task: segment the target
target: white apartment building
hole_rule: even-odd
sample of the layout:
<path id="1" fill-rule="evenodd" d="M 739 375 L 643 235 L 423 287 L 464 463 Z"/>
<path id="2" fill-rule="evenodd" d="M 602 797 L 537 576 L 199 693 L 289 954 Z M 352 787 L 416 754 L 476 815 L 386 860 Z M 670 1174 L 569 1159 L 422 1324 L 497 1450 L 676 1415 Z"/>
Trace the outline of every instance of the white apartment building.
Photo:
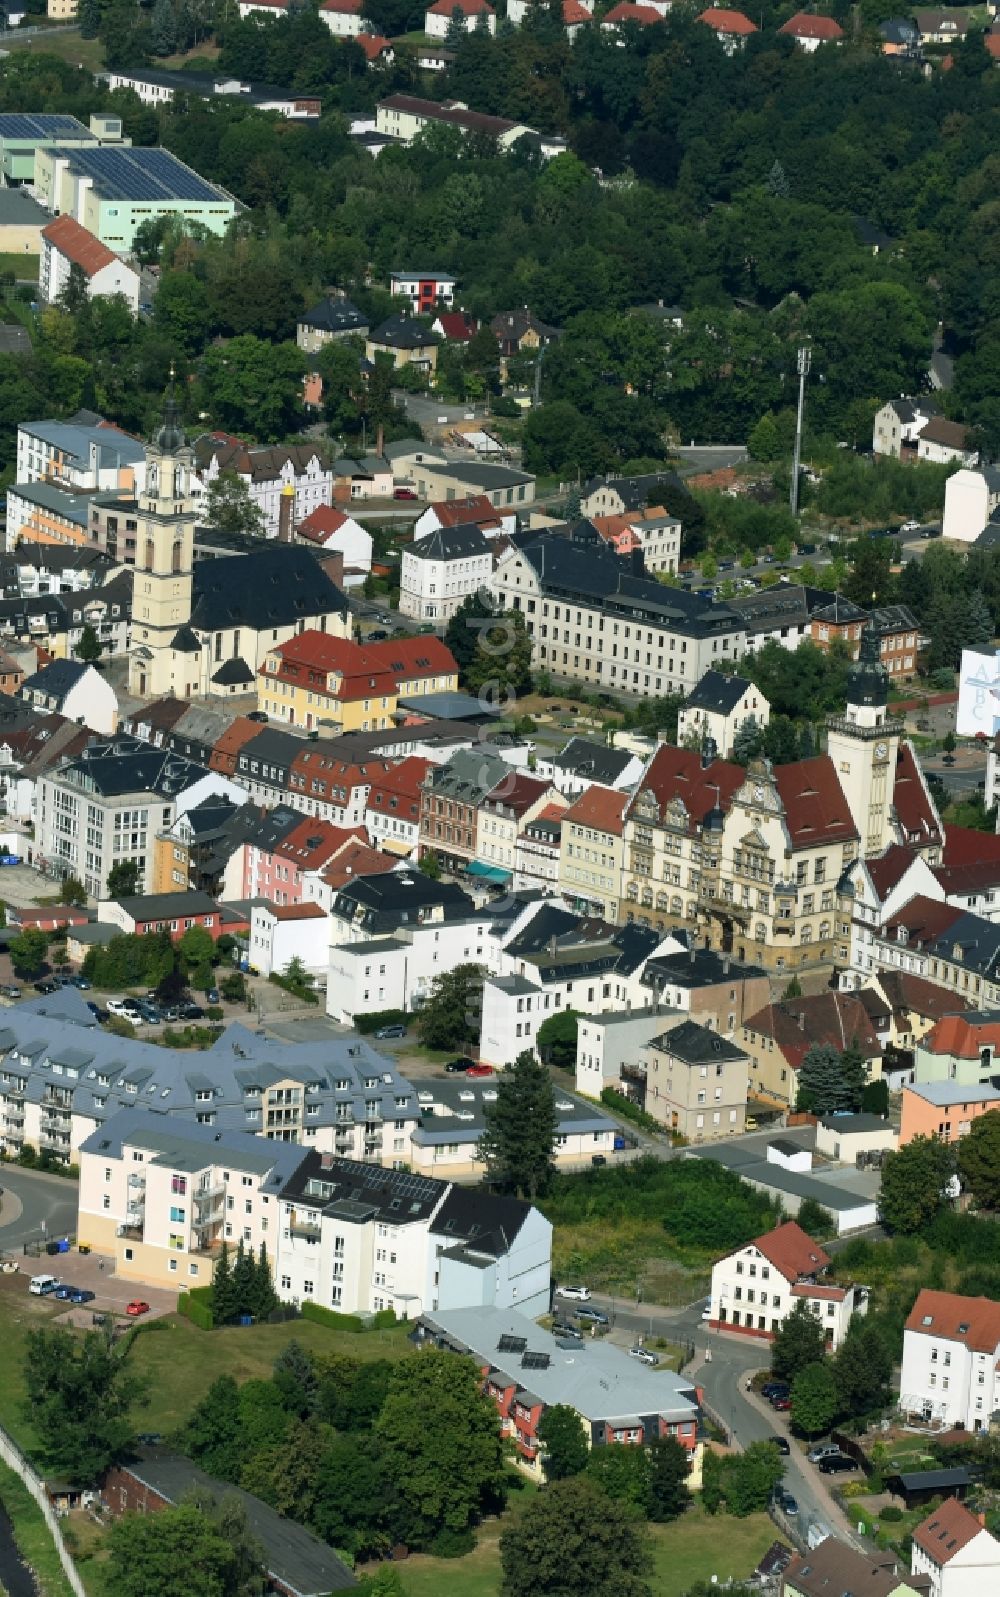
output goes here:
<path id="1" fill-rule="evenodd" d="M 68 286 L 74 266 L 79 269 L 89 298 L 120 295 L 126 300 L 133 315 L 138 316 L 140 293 L 140 274 L 137 268 L 123 260 L 71 216 L 60 215 L 42 229 L 39 280 L 39 296 L 48 304 L 54 303 Z"/>
<path id="2" fill-rule="evenodd" d="M 416 620 L 440 624 L 450 619 L 465 600 L 489 584 L 493 569 L 492 548 L 477 525 L 471 524 L 437 529 L 404 548 L 402 552 L 399 607 L 400 613 Z"/>
<path id="3" fill-rule="evenodd" d="M 327 913 L 316 901 L 280 905 L 274 904 L 254 905 L 251 914 L 249 953 L 251 966 L 264 977 L 283 972 L 292 960 L 300 960 L 306 971 L 314 976 L 326 976 L 328 965 L 329 922 Z"/>
<path id="4" fill-rule="evenodd" d="M 1000 1407 L 1000 1303 L 984 1297 L 972 1298 L 946 1292 L 925 1289 L 920 1292 L 905 1324 L 900 1391 L 900 1409 L 944 1430 L 961 1427 L 973 1433 L 988 1429 L 994 1412 Z"/>
<path id="5" fill-rule="evenodd" d="M 915 1528 L 912 1535 L 911 1575 L 925 1577 L 930 1583 L 930 1597 L 982 1597 L 986 1593 L 1000 1589 L 1000 1542 L 985 1529 L 985 1515 L 974 1513 L 955 1497 L 948 1497 Z"/>
<path id="6" fill-rule="evenodd" d="M 677 743 L 685 745 L 695 742 L 700 746 L 711 739 L 719 757 L 726 759 L 731 757 L 738 733 L 748 724 L 762 730 L 770 722 L 770 703 L 755 684 L 741 677 L 726 675 L 711 669 L 705 675 L 679 711 Z"/>
<path id="7" fill-rule="evenodd" d="M 25 422 L 17 426 L 16 481 L 22 483 L 49 482 L 68 489 L 142 491 L 145 483 L 145 445 L 88 410 L 65 422 L 44 420 Z"/>
<path id="8" fill-rule="evenodd" d="M 684 1020 L 684 1012 L 664 1004 L 656 1004 L 648 1007 L 621 1012 L 612 1011 L 579 1017 L 577 1034 L 576 1091 L 596 1101 L 606 1086 L 621 1092 L 623 1072 L 631 1068 L 644 1047 L 674 1024 Z"/>
<path id="9" fill-rule="evenodd" d="M 436 977 L 462 963 L 487 963 L 491 955 L 490 926 L 485 918 L 449 921 L 441 920 L 399 928 L 393 936 L 344 942 L 345 928 L 334 921 L 332 935 L 336 940 L 329 950 L 329 976 L 327 986 L 327 1013 L 343 1023 L 352 1025 L 358 1015 L 394 1010 L 413 1012 L 424 1002 Z"/>
<path id="10" fill-rule="evenodd" d="M 532 1205 L 479 1190 L 462 1189 L 430 1176 L 384 1169 L 311 1153 L 304 1158 L 281 1193 L 281 1217 L 276 1284 L 283 1301 L 312 1301 L 339 1312 L 362 1313 L 389 1309 L 410 1320 L 429 1309 L 474 1306 L 512 1308 L 536 1317 L 549 1309 L 552 1226 Z"/>
<path id="11" fill-rule="evenodd" d="M 279 1190 L 305 1157 L 302 1147 L 179 1121 L 147 1110 L 122 1110 L 86 1139 L 80 1149 L 78 1239 L 100 1254 L 113 1257 L 118 1277 L 178 1289 L 210 1284 L 214 1263 L 224 1239 L 235 1250 L 240 1242 L 256 1255 L 263 1246 L 274 1269 L 280 1237 Z"/>
<path id="12" fill-rule="evenodd" d="M 353 38 L 359 36 L 366 29 L 361 10 L 361 0 L 321 0 L 319 11 L 320 19 L 336 38 Z"/>
<path id="13" fill-rule="evenodd" d="M 822 1277 L 831 1263 L 830 1256 L 793 1221 L 788 1221 L 724 1257 L 713 1266 L 709 1320 L 712 1328 L 738 1331 L 771 1341 L 787 1316 L 804 1301 L 823 1326 L 828 1349 L 835 1352 L 845 1337 L 853 1314 L 867 1312 L 867 1293 L 864 1288 L 823 1285 Z"/>
<path id="14" fill-rule="evenodd" d="M 225 435 L 205 434 L 194 442 L 195 468 L 191 475 L 191 491 L 197 511 L 202 511 L 210 484 L 223 473 L 233 473 L 242 480 L 263 518 L 266 537 L 273 539 L 280 535 L 291 542 L 293 527 L 306 519 L 318 508 L 332 504 L 335 475 L 333 470 L 324 467 L 317 452 L 308 444 L 249 448 Z"/>

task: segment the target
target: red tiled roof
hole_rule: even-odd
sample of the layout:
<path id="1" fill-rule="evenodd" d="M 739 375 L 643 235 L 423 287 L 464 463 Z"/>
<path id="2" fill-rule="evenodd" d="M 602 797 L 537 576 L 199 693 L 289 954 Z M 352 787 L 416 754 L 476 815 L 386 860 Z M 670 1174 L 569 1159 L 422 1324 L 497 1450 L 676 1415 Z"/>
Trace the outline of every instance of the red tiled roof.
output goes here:
<path id="1" fill-rule="evenodd" d="M 702 12 L 695 20 L 706 24 L 718 33 L 737 35 L 748 35 L 759 31 L 756 25 L 741 12 L 714 7 Z"/>
<path id="2" fill-rule="evenodd" d="M 813 38 L 821 40 L 830 40 L 841 39 L 845 36 L 842 27 L 832 18 L 800 12 L 791 17 L 778 31 L 782 35 L 788 35 L 800 38 Z"/>
<path id="3" fill-rule="evenodd" d="M 574 26 L 594 20 L 591 13 L 577 0 L 562 0 L 562 13 L 564 26 Z"/>
<path id="4" fill-rule="evenodd" d="M 261 724 L 244 717 L 237 717 L 220 737 L 214 747 L 209 759 L 209 767 L 214 770 L 231 773 L 235 770 L 236 757 L 246 743 L 261 731 Z"/>
<path id="5" fill-rule="evenodd" d="M 949 825 L 944 828 L 944 844 L 942 854 L 942 866 L 947 867 L 1000 863 L 1000 836 L 968 828 Z"/>
<path id="6" fill-rule="evenodd" d="M 323 875 L 323 881 L 336 891 L 357 878 L 390 872 L 399 862 L 391 855 L 383 853 L 359 842 L 354 842 L 344 851 Z"/>
<path id="7" fill-rule="evenodd" d="M 788 1221 L 771 1231 L 753 1239 L 753 1244 L 787 1280 L 793 1283 L 801 1276 L 814 1274 L 830 1265 L 830 1257 L 795 1221 Z"/>
<path id="8" fill-rule="evenodd" d="M 285 905 L 267 904 L 265 911 L 279 921 L 289 921 L 326 918 L 327 912 L 318 904 L 314 902 L 304 902 L 299 904 Z"/>
<path id="9" fill-rule="evenodd" d="M 475 318 L 463 311 L 441 312 L 436 319 L 436 324 L 440 326 L 445 338 L 452 341 L 467 341 L 471 339 L 478 329 L 478 324 Z"/>
<path id="10" fill-rule="evenodd" d="M 499 524 L 499 517 L 496 509 L 485 495 L 471 495 L 461 500 L 445 502 L 431 501 L 428 508 L 434 511 L 439 523 L 443 527 L 450 527 L 470 523 L 480 525 L 484 522 Z"/>
<path id="11" fill-rule="evenodd" d="M 512 770 L 484 798 L 482 805 L 513 812 L 518 818 L 549 791 L 551 784 L 545 779 L 534 777 L 526 773 Z"/>
<path id="12" fill-rule="evenodd" d="M 940 824 L 910 745 L 904 742 L 898 748 L 893 794 L 893 804 L 899 821 L 908 840 L 918 846 L 939 839 L 941 834 Z"/>
<path id="13" fill-rule="evenodd" d="M 362 0 L 322 0 L 319 10 L 356 15 L 361 13 Z"/>
<path id="14" fill-rule="evenodd" d="M 917 857 L 911 849 L 897 844 L 891 844 L 882 856 L 867 860 L 867 869 L 874 888 L 880 900 L 884 900 L 891 891 L 902 879 L 906 872 Z"/>
<path id="15" fill-rule="evenodd" d="M 828 755 L 821 755 L 775 768 L 775 782 L 785 810 L 786 823 L 791 835 L 793 849 L 856 839 L 858 833 L 832 761 Z"/>
<path id="16" fill-rule="evenodd" d="M 564 822 L 571 822 L 620 837 L 622 836 L 625 809 L 630 800 L 628 795 L 594 784 L 574 801 L 564 813 Z"/>
<path id="17" fill-rule="evenodd" d="M 945 1499 L 939 1508 L 934 1509 L 912 1532 L 912 1540 L 939 1566 L 945 1565 L 978 1536 L 985 1528 L 977 1516 L 955 1497 Z"/>
<path id="18" fill-rule="evenodd" d="M 973 864 L 951 867 L 932 867 L 933 874 L 946 896 L 966 894 L 973 895 L 990 888 L 995 888 L 1000 882 L 1000 859 L 987 863 Z"/>
<path id="19" fill-rule="evenodd" d="M 735 793 L 747 778 L 743 767 L 717 759 L 707 767 L 702 767 L 701 756 L 696 752 L 663 743 L 651 759 L 639 788 L 639 792 L 650 791 L 656 798 L 661 814 L 671 800 L 680 797 L 686 806 L 692 827 L 702 823 L 710 810 L 717 806 L 727 810 Z"/>
<path id="20" fill-rule="evenodd" d="M 943 1014 L 953 1013 L 961 1002 L 955 995 L 948 992 L 936 984 L 912 973 L 893 969 L 885 969 L 878 973 L 879 984 L 894 1011 L 908 1010 L 924 1018 L 940 1018 Z"/>
<path id="21" fill-rule="evenodd" d="M 433 762 L 421 756 L 409 756 L 390 768 L 385 774 L 372 784 L 366 807 L 375 810 L 409 815 L 415 818 L 419 815 L 419 801 L 421 785 Z M 398 802 L 394 806 L 389 803 L 393 798 Z"/>
<path id="22" fill-rule="evenodd" d="M 63 255 L 73 263 L 79 266 L 88 278 L 93 277 L 99 270 L 117 261 L 115 254 L 94 235 L 70 216 L 65 214 L 57 217 L 42 230 L 42 235 Z"/>
<path id="23" fill-rule="evenodd" d="M 814 1284 L 797 1284 L 791 1288 L 791 1295 L 826 1301 L 841 1302 L 847 1297 L 846 1289 L 841 1287 L 825 1286 L 818 1286 Z"/>
<path id="24" fill-rule="evenodd" d="M 360 763 L 348 762 L 337 758 L 334 752 L 335 743 L 326 748 L 321 744 L 309 744 L 293 758 L 290 773 L 307 783 L 311 793 L 315 782 L 318 792 L 317 797 L 326 802 L 341 804 L 347 801 L 333 795 L 336 788 L 349 795 L 355 787 L 369 786 L 390 768 L 390 761 L 377 758 Z"/>
<path id="25" fill-rule="evenodd" d="M 922 1042 L 922 1047 L 932 1053 L 976 1060 L 983 1046 L 1000 1046 L 1000 1020 L 975 1020 L 969 1014 L 946 1014 L 940 1018 Z"/>
<path id="26" fill-rule="evenodd" d="M 605 24 L 632 21 L 646 26 L 663 21 L 661 14 L 652 7 L 632 2 L 632 0 L 622 0 L 607 12 L 602 20 Z"/>
<path id="27" fill-rule="evenodd" d="M 905 1323 L 905 1330 L 962 1342 L 972 1351 L 994 1354 L 1000 1344 L 1000 1302 L 984 1297 L 966 1297 L 953 1293 L 922 1288 Z"/>
<path id="28" fill-rule="evenodd" d="M 911 899 L 886 922 L 885 935 L 889 940 L 896 941 L 898 929 L 907 932 L 907 941 L 910 946 L 921 947 L 944 933 L 966 911 L 919 894 Z"/>
<path id="29" fill-rule="evenodd" d="M 428 7 L 427 14 L 452 16 L 456 10 L 466 16 L 485 14 L 494 15 L 494 8 L 485 0 L 435 0 L 435 3 Z"/>
<path id="30" fill-rule="evenodd" d="M 369 62 L 373 62 L 386 51 L 393 49 L 392 41 L 388 37 L 380 35 L 372 35 L 363 33 L 354 37 L 354 42 L 362 48 Z M 348 9 L 345 4 L 343 9 Z"/>
<path id="31" fill-rule="evenodd" d="M 298 524 L 296 531 L 299 536 L 306 537 L 311 541 L 324 542 L 326 538 L 335 533 L 351 518 L 332 506 L 323 505 L 316 508 Z"/>
<path id="32" fill-rule="evenodd" d="M 368 840 L 364 827 L 344 828 L 338 827 L 327 821 L 311 817 L 305 817 L 274 847 L 274 854 L 291 859 L 304 870 L 316 870 L 337 854 L 352 839 Z"/>
<path id="33" fill-rule="evenodd" d="M 411 680 L 420 676 L 457 675 L 458 668 L 453 656 L 443 640 L 434 636 L 418 636 L 365 644 L 365 653 L 383 669 L 389 671 L 399 680 Z"/>
<path id="34" fill-rule="evenodd" d="M 866 1059 L 880 1058 L 883 1051 L 867 1010 L 854 993 L 828 990 L 820 993 L 769 1004 L 743 1022 L 746 1029 L 774 1039 L 791 1068 L 798 1070 L 810 1048 L 817 1045 L 828 1045 L 842 1051 L 856 1041 Z"/>
<path id="35" fill-rule="evenodd" d="M 995 59 L 1000 59 L 1000 34 L 986 33 L 983 37 L 983 43 L 988 53 Z"/>
<path id="36" fill-rule="evenodd" d="M 277 672 L 269 671 L 266 659 L 260 674 L 266 679 L 288 681 L 303 687 L 312 686 L 315 691 L 344 702 L 376 695 L 393 696 L 398 685 L 396 676 L 382 663 L 374 659 L 369 649 L 352 641 L 316 631 L 307 631 L 268 651 L 268 655 L 276 655 L 280 662 Z M 339 673 L 341 681 L 336 689 L 327 688 L 327 673 Z M 315 681 L 302 676 L 303 670 L 314 673 Z"/>

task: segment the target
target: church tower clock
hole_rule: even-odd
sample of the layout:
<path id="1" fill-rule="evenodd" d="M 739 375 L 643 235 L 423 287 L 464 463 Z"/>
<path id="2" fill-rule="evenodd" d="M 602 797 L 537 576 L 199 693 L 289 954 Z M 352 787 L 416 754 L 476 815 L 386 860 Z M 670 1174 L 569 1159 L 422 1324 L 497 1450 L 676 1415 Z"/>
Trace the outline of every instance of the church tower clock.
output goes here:
<path id="1" fill-rule="evenodd" d="M 163 420 L 146 451 L 146 481 L 138 500 L 136 557 L 133 593 L 132 644 L 129 674 L 129 692 L 145 699 L 171 694 L 182 699 L 198 691 L 200 675 L 200 648 L 187 626 L 191 614 L 194 533 L 196 517 L 191 488 L 193 454 L 181 427 L 172 374 L 165 401 Z"/>

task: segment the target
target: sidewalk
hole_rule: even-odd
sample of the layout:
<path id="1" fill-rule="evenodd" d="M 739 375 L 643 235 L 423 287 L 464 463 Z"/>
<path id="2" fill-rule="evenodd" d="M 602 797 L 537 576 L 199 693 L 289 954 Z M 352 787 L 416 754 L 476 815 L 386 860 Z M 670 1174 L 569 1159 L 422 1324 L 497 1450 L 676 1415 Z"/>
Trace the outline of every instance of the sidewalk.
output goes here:
<path id="1" fill-rule="evenodd" d="M 809 1491 L 819 1504 L 821 1513 L 832 1532 L 857 1550 L 868 1554 L 871 1549 L 857 1536 L 854 1526 L 831 1493 L 821 1472 L 809 1464 L 805 1454 L 799 1451 L 793 1438 L 789 1434 L 788 1438 L 791 1448 L 790 1460 L 794 1460 L 800 1475 L 807 1479 Z M 781 1420 L 786 1421 L 786 1431 L 790 1433 L 787 1416 L 776 1414 L 759 1394 L 752 1390 L 744 1390 L 742 1395 L 745 1403 L 773 1426 Z"/>

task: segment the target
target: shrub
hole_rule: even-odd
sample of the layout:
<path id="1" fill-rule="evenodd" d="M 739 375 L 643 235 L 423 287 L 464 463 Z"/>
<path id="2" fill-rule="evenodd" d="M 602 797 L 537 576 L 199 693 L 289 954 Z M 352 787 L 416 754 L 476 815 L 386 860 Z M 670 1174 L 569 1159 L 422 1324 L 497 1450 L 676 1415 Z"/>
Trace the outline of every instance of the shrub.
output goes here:
<path id="1" fill-rule="evenodd" d="M 211 1287 L 194 1289 L 178 1294 L 177 1312 L 202 1330 L 210 1330 L 214 1328 L 214 1319 L 210 1302 Z M 210 1294 L 207 1301 L 205 1294 Z"/>
<path id="2" fill-rule="evenodd" d="M 882 1523 L 894 1523 L 902 1521 L 904 1517 L 903 1510 L 897 1505 L 890 1504 L 881 1508 L 879 1512 L 879 1518 Z"/>
<path id="3" fill-rule="evenodd" d="M 641 1129 L 650 1132 L 663 1133 L 665 1129 L 662 1125 L 623 1094 L 612 1088 L 604 1088 L 601 1093 L 601 1103 L 623 1118 L 627 1119 Z"/>
<path id="4" fill-rule="evenodd" d="M 458 1558 L 470 1553 L 475 1548 L 475 1540 L 470 1528 L 453 1529 L 445 1527 L 436 1534 L 428 1550 L 434 1556 L 445 1559 Z"/>
<path id="5" fill-rule="evenodd" d="M 381 1329 L 394 1327 L 398 1322 L 397 1316 L 392 1307 L 375 1312 L 371 1320 L 370 1329 Z"/>
<path id="6" fill-rule="evenodd" d="M 400 1024 L 409 1025 L 412 1018 L 405 1010 L 394 1009 L 355 1016 L 354 1027 L 360 1034 L 369 1035 L 385 1026 Z"/>
<path id="7" fill-rule="evenodd" d="M 336 1329 L 350 1333 L 362 1333 L 365 1329 L 364 1322 L 356 1316 L 338 1313 L 321 1305 L 306 1301 L 301 1306 L 302 1318 Z"/>

